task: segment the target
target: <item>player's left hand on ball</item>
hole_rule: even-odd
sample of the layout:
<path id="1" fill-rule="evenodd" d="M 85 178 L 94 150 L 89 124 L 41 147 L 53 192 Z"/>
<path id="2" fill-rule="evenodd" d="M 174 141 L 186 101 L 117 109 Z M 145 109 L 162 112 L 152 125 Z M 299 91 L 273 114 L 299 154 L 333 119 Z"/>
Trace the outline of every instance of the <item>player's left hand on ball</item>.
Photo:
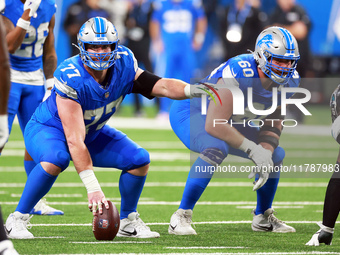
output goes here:
<path id="1" fill-rule="evenodd" d="M 35 18 L 37 17 L 37 13 L 36 15 L 37 9 L 38 9 L 41 2 L 41 0 L 26 0 L 25 4 L 24 5 L 24 11 L 28 9 L 30 9 L 29 17 L 33 17 L 32 16 Z"/>
<path id="2" fill-rule="evenodd" d="M 104 207 L 105 205 L 106 209 L 109 209 L 109 205 L 107 201 L 103 192 L 101 191 L 95 191 L 97 192 L 88 193 L 88 206 L 90 210 L 91 212 L 92 210 L 93 215 L 96 215 L 98 209 L 100 215 L 101 213 L 102 215 L 103 211 L 102 207 L 104 203 Z"/>

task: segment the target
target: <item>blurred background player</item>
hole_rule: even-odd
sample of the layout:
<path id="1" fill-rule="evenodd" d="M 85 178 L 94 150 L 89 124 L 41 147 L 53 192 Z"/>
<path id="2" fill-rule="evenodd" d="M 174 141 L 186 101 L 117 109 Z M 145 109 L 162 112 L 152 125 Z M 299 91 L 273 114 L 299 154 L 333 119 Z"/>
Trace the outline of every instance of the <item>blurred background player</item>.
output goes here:
<path id="1" fill-rule="evenodd" d="M 3 23 L 1 15 L 0 17 L 0 71 L 0 125 L 0 148 L 2 148 L 7 141 L 9 136 L 8 125 L 8 121 L 7 106 L 10 87 L 10 68 L 8 52 L 7 45 L 5 38 L 5 29 Z M 0 206 L 0 255 L 16 255 L 18 254 L 14 248 L 13 243 L 9 240 L 6 234 L 4 227 L 1 209 Z M 0 13 L 3 11 L 5 2 L 0 0 Z"/>
<path id="2" fill-rule="evenodd" d="M 124 237 L 153 238 L 159 237 L 159 233 L 150 230 L 140 218 L 137 209 L 138 201 L 144 186 L 150 162 L 149 153 L 130 139 L 123 133 L 105 124 L 114 113 L 126 95 L 132 93 L 139 93 L 150 99 L 156 96 L 166 96 L 173 99 L 184 99 L 206 93 L 204 91 L 179 80 L 171 79 L 163 79 L 149 72 L 138 68 L 138 64 L 132 53 L 128 48 L 118 45 L 118 34 L 112 23 L 101 17 L 95 17 L 87 21 L 81 28 L 78 35 L 78 46 L 80 50 L 80 54 L 66 60 L 55 71 L 55 85 L 50 97 L 39 106 L 25 129 L 25 142 L 28 149 L 35 161 L 39 162 L 28 177 L 25 187 L 15 212 L 10 214 L 6 222 L 6 229 L 11 230 L 8 237 L 19 239 L 30 239 L 35 237 L 25 228 L 30 218 L 29 213 L 37 201 L 49 191 L 60 173 L 68 167 L 71 158 L 77 171 L 87 190 L 89 208 L 95 214 L 98 207 L 101 214 L 103 202 L 107 208 L 108 204 L 93 171 L 93 167 L 110 167 L 122 170 L 119 182 L 119 188 L 121 196 L 120 216 L 121 220 L 118 236 Z M 197 87 L 206 88 L 202 85 Z"/>
<path id="3" fill-rule="evenodd" d="M 296 39 L 299 45 L 300 52 L 301 56 L 297 69 L 301 77 L 304 78 L 308 76 L 308 72 L 311 68 L 311 56 L 309 40 L 308 36 L 311 28 L 311 23 L 310 19 L 308 15 L 302 6 L 297 4 L 295 0 L 277 0 L 277 5 L 273 12 L 270 14 L 269 19 L 270 24 L 274 26 L 280 26 L 285 28 L 292 33 L 292 34 Z"/>
<path id="4" fill-rule="evenodd" d="M 151 17 L 152 11 L 152 4 L 151 0 L 137 0 L 133 1 L 127 15 L 126 24 L 127 33 L 126 34 L 126 45 L 134 54 L 141 68 L 150 72 L 153 72 L 153 70 L 150 58 L 150 46 L 151 40 L 149 30 L 149 25 Z M 142 100 L 138 94 L 134 94 L 134 113 L 136 117 L 140 117 L 144 115 L 142 107 Z"/>
<path id="5" fill-rule="evenodd" d="M 312 237 L 309 242 L 306 243 L 306 245 L 311 246 L 319 246 L 321 242 L 327 245 L 331 245 L 334 232 L 334 227 L 340 211 L 340 150 L 339 153 L 336 164 L 334 166 L 334 171 L 330 180 L 327 187 L 324 203 L 323 214 L 323 219 L 322 224 L 319 224 L 320 228 Z M 331 109 L 332 123 L 332 135 L 335 140 L 340 144 L 340 84 L 335 90 L 331 96 L 330 105 Z"/>
<path id="6" fill-rule="evenodd" d="M 311 27 L 311 23 L 310 19 L 308 15 L 302 6 L 297 4 L 295 0 L 277 0 L 277 5 L 276 7 L 269 17 L 269 22 L 271 25 L 284 27 L 291 32 L 298 42 L 301 56 L 297 70 L 302 78 L 311 77 L 312 75 L 312 58 L 310 49 L 309 36 L 310 31 Z M 287 109 L 288 109 L 288 118 L 293 118 L 301 124 L 304 120 L 304 115 L 293 105 L 289 105 Z M 308 88 L 311 84 L 310 79 L 305 85 L 304 83 L 305 79 L 302 79 L 300 86 Z M 298 92 L 293 98 L 298 98 L 301 96 Z"/>
<path id="7" fill-rule="evenodd" d="M 195 152 L 200 154 L 192 166 L 188 176 L 179 208 L 172 216 L 168 230 L 169 234 L 182 235 L 196 235 L 196 231 L 191 226 L 193 209 L 212 178 L 212 174 L 198 173 L 196 168 L 205 169 L 220 165 L 229 154 L 251 159 L 261 170 L 256 178 L 254 189 L 257 193 L 257 205 L 253 212 L 253 218 L 252 227 L 253 231 L 282 232 L 280 233 L 295 232 L 295 229 L 275 217 L 273 213 L 272 204 L 279 183 L 280 172 L 262 171 L 261 165 L 268 167 L 273 165 L 280 170 L 285 154 L 284 148 L 278 146 L 280 135 L 282 130 L 280 106 L 270 115 L 257 116 L 248 109 L 248 88 L 253 88 L 253 101 L 257 109 L 265 110 L 272 107 L 273 93 L 281 94 L 278 88 L 283 86 L 288 87 L 298 87 L 300 79 L 296 69 L 297 61 L 300 57 L 296 40 L 288 30 L 278 27 L 270 27 L 261 32 L 258 36 L 253 54 L 245 54 L 234 57 L 223 63 L 201 82 L 207 82 L 219 85 L 218 95 L 221 99 L 221 103 L 210 102 L 206 116 L 201 113 L 201 99 L 186 100 L 173 103 L 170 113 L 170 122 L 173 130 L 186 147 Z M 243 91 L 245 115 L 234 115 L 233 100 L 237 101 L 233 96 L 231 91 L 235 91 L 235 87 Z M 230 125 L 230 121 L 238 123 L 256 118 L 263 119 L 264 125 L 260 128 L 240 125 Z M 214 125 L 214 119 L 230 120 L 222 125 Z M 252 179 L 256 173 L 251 173 L 248 177 Z M 293 93 L 287 93 L 287 98 L 291 97 Z M 278 119 L 273 122 L 265 119 Z"/>
<path id="8" fill-rule="evenodd" d="M 22 133 L 23 133 L 27 124 L 33 113 L 40 103 L 48 97 L 54 84 L 53 76 L 57 63 L 57 58 L 54 43 L 54 37 L 53 30 L 55 22 L 55 14 L 56 8 L 54 0 L 40 1 L 42 0 L 12 1 L 7 0 L 5 9 L 2 14 L 7 33 L 6 37 L 8 48 L 10 54 L 11 70 L 11 86 L 8 104 L 8 124 L 10 133 L 16 115 L 18 118 L 19 122 Z M 31 212 L 32 214 L 55 215 L 61 215 L 64 213 L 47 205 L 45 199 L 42 199 Z M 24 164 L 27 177 L 36 164 L 25 149 Z"/>
<path id="9" fill-rule="evenodd" d="M 77 45 L 77 35 L 81 26 L 89 19 L 93 17 L 100 16 L 100 17 L 109 18 L 109 13 L 99 6 L 100 0 L 80 0 L 70 6 L 67 12 L 66 17 L 64 21 L 64 28 L 69 35 L 70 39 L 71 55 L 72 56 L 79 54 L 79 50 L 72 45 Z"/>
<path id="10" fill-rule="evenodd" d="M 156 0 L 154 3 L 154 9 L 150 24 L 150 34 L 152 39 L 152 43 L 157 59 L 155 62 L 155 73 L 166 78 L 177 78 L 189 83 L 191 78 L 194 78 L 193 73 L 196 66 L 195 52 L 201 49 L 205 37 L 207 22 L 202 5 L 201 0 L 176 0 L 162 1 Z M 161 98 L 160 101 L 158 118 L 168 121 L 168 114 L 172 101 L 167 98 Z"/>
<path id="11" fill-rule="evenodd" d="M 248 49 L 252 49 L 258 35 L 264 28 L 266 24 L 267 20 L 267 15 L 263 12 L 260 11 L 259 7 L 253 3 L 257 1 L 245 0 L 235 0 L 225 8 L 221 8 L 217 11 L 220 23 L 220 38 L 223 43 L 223 46 L 225 50 L 225 56 L 224 60 L 228 60 L 232 57 L 245 53 Z"/>

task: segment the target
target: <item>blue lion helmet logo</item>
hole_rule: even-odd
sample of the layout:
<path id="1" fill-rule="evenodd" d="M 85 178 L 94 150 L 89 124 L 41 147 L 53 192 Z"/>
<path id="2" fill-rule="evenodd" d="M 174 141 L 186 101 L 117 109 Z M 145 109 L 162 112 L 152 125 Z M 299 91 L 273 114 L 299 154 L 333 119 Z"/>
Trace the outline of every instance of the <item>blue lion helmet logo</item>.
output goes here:
<path id="1" fill-rule="evenodd" d="M 262 38 L 262 39 L 258 41 L 257 46 L 260 47 L 264 44 L 269 48 L 273 43 L 273 36 L 270 34 L 266 35 Z"/>

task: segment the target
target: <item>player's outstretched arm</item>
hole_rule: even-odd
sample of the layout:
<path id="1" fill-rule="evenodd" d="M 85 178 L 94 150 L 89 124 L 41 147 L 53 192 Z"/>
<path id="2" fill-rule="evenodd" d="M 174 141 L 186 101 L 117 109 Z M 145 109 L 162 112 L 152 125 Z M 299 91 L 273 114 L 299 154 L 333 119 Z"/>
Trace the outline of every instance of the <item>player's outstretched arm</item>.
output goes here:
<path id="1" fill-rule="evenodd" d="M 155 75 L 147 71 L 138 68 L 135 78 L 132 93 L 139 93 L 149 98 L 158 97 L 166 97 L 179 100 L 191 98 L 196 97 L 200 97 L 201 95 L 205 95 L 209 96 L 208 90 L 214 85 L 209 85 L 201 84 L 191 85 L 183 81 L 176 79 L 172 79 L 162 78 Z"/>
<path id="2" fill-rule="evenodd" d="M 86 130 L 84 122 L 82 108 L 78 103 L 70 99 L 64 98 L 57 96 L 56 100 L 58 109 L 58 113 L 62 123 L 65 135 L 70 153 L 75 167 L 87 190 L 88 196 L 88 206 L 95 216 L 97 208 L 102 215 L 102 202 L 108 210 L 108 203 L 95 175 L 93 171 L 93 166 L 91 157 L 87 148 L 84 142 L 86 134 Z"/>

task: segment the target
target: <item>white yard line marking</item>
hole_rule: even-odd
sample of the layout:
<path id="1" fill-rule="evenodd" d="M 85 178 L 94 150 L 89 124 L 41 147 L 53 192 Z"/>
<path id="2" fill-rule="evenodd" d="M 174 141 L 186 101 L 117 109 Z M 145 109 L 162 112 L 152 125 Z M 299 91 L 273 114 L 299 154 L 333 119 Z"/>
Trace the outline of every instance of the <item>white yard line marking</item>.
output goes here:
<path id="1" fill-rule="evenodd" d="M 83 197 L 83 195 L 81 194 L 49 194 L 45 195 L 45 197 L 57 198 L 64 197 L 62 198 L 77 197 Z M 18 197 L 20 198 L 22 194 L 11 194 L 11 197 Z"/>
<path id="2" fill-rule="evenodd" d="M 70 227 L 74 226 L 81 227 L 85 227 L 92 226 L 92 223 L 88 223 L 80 224 L 71 223 L 69 224 L 65 223 L 63 224 L 29 224 L 33 227 L 55 227 L 66 226 Z M 195 225 L 200 225 L 219 224 L 250 224 L 253 222 L 249 220 L 245 221 L 220 221 L 200 222 L 194 222 Z M 320 222 L 321 221 L 285 221 L 286 223 L 301 224 L 316 224 Z M 156 226 L 169 225 L 169 223 L 167 222 L 155 222 L 151 223 L 144 223 L 147 225 L 152 226 Z M 335 222 L 340 224 L 340 221 Z"/>
<path id="3" fill-rule="evenodd" d="M 55 236 L 43 237 L 35 236 L 34 239 L 58 239 L 67 238 L 63 236 Z"/>
<path id="4" fill-rule="evenodd" d="M 193 247 L 163 247 L 166 249 L 184 249 L 182 250 L 189 249 L 241 249 L 250 248 L 248 247 L 229 247 L 225 246 L 217 247 L 212 246 L 212 247 L 195 246 Z"/>
<path id="5" fill-rule="evenodd" d="M 302 255 L 319 254 L 323 255 L 324 254 L 340 254 L 339 252 L 329 252 L 313 251 L 310 251 L 306 252 L 259 252 L 243 253 L 245 252 L 239 253 L 240 252 L 234 253 L 229 253 L 231 252 L 226 253 L 222 252 L 214 253 L 167 253 L 114 253 L 104 254 L 96 253 L 96 255 L 200 255 L 204 254 L 227 255 Z M 64 254 L 63 252 L 63 255 L 90 255 L 88 254 Z M 61 255 L 59 254 L 50 254 L 53 255 Z"/>
<path id="6" fill-rule="evenodd" d="M 163 152 L 157 152 L 149 151 L 150 157 L 152 161 L 168 161 L 181 160 L 190 161 L 190 154 L 189 150 L 185 152 L 173 152 L 169 151 Z M 313 158 L 317 157 L 330 158 L 334 158 L 336 153 L 331 150 L 322 152 L 323 151 L 313 151 L 302 150 L 298 151 L 286 151 L 287 158 Z M 2 157 L 13 157 L 22 156 L 23 158 L 24 153 L 24 149 L 5 149 L 2 153 Z M 239 158 L 239 160 L 232 158 L 234 159 L 229 159 L 225 162 L 245 162 L 246 159 Z"/>
<path id="7" fill-rule="evenodd" d="M 307 183 L 301 182 L 297 183 L 289 182 L 280 182 L 278 187 L 312 187 L 314 188 L 321 187 L 323 188 L 328 186 L 328 182 L 323 182 Z M 209 187 L 251 187 L 254 185 L 250 182 L 215 182 L 213 181 L 209 183 Z M 144 187 L 184 187 L 187 182 L 146 182 Z M 80 182 L 74 183 L 56 183 L 52 186 L 55 188 L 76 187 L 84 187 L 83 183 L 79 181 Z M 7 188 L 24 187 L 26 183 L 0 183 L 0 188 Z M 118 182 L 100 182 L 101 187 L 118 187 Z"/>
<path id="8" fill-rule="evenodd" d="M 242 205 L 251 205 L 256 206 L 256 201 L 252 202 L 253 201 L 214 201 L 216 202 L 210 201 L 200 201 L 196 204 L 199 205 L 237 205 L 241 206 Z M 292 201 L 288 202 L 274 202 L 272 207 L 276 208 L 276 206 L 281 206 L 288 205 L 286 206 L 298 205 L 302 206 L 303 205 L 322 205 L 325 203 L 322 201 L 303 201 L 295 202 Z M 137 204 L 140 205 L 179 205 L 181 201 L 141 201 Z M 49 205 L 70 205 L 72 206 L 77 205 L 81 206 L 83 205 L 87 205 L 88 203 L 84 201 L 85 202 L 48 202 Z M 1 201 L 0 204 L 5 205 L 14 205 L 18 204 L 18 201 Z M 115 200 L 113 199 L 108 199 L 113 201 Z"/>
<path id="9" fill-rule="evenodd" d="M 331 143 L 331 144 L 327 141 L 319 141 L 321 142 L 315 141 L 305 142 L 302 144 L 297 145 L 295 142 L 280 141 L 280 145 L 284 148 L 287 149 L 306 148 L 306 149 L 317 148 L 318 150 L 323 149 L 328 150 L 332 150 L 337 148 L 337 144 Z M 134 141 L 141 146 L 146 149 L 186 149 L 186 148 L 182 142 L 178 141 Z M 6 149 L 23 149 L 25 148 L 24 141 L 9 141 L 6 145 Z"/>
<path id="10" fill-rule="evenodd" d="M 72 241 L 74 242 L 70 242 L 68 243 L 81 244 L 138 244 L 153 243 L 150 241 L 101 241 L 85 242 L 80 242 Z"/>
<path id="11" fill-rule="evenodd" d="M 149 171 L 158 172 L 187 172 L 191 169 L 189 163 L 188 165 L 176 166 L 152 166 L 151 170 Z M 0 166 L 0 172 L 23 172 L 25 171 L 23 166 Z M 113 168 L 104 168 L 94 167 L 94 171 L 97 172 L 121 172 L 121 170 Z M 66 169 L 68 170 L 63 172 L 63 174 L 76 174 L 76 171 L 74 167 L 69 167 Z"/>
<path id="12" fill-rule="evenodd" d="M 275 206 L 275 209 L 300 209 L 304 208 L 304 206 Z M 237 209 L 254 209 L 254 206 L 236 206 Z"/>

